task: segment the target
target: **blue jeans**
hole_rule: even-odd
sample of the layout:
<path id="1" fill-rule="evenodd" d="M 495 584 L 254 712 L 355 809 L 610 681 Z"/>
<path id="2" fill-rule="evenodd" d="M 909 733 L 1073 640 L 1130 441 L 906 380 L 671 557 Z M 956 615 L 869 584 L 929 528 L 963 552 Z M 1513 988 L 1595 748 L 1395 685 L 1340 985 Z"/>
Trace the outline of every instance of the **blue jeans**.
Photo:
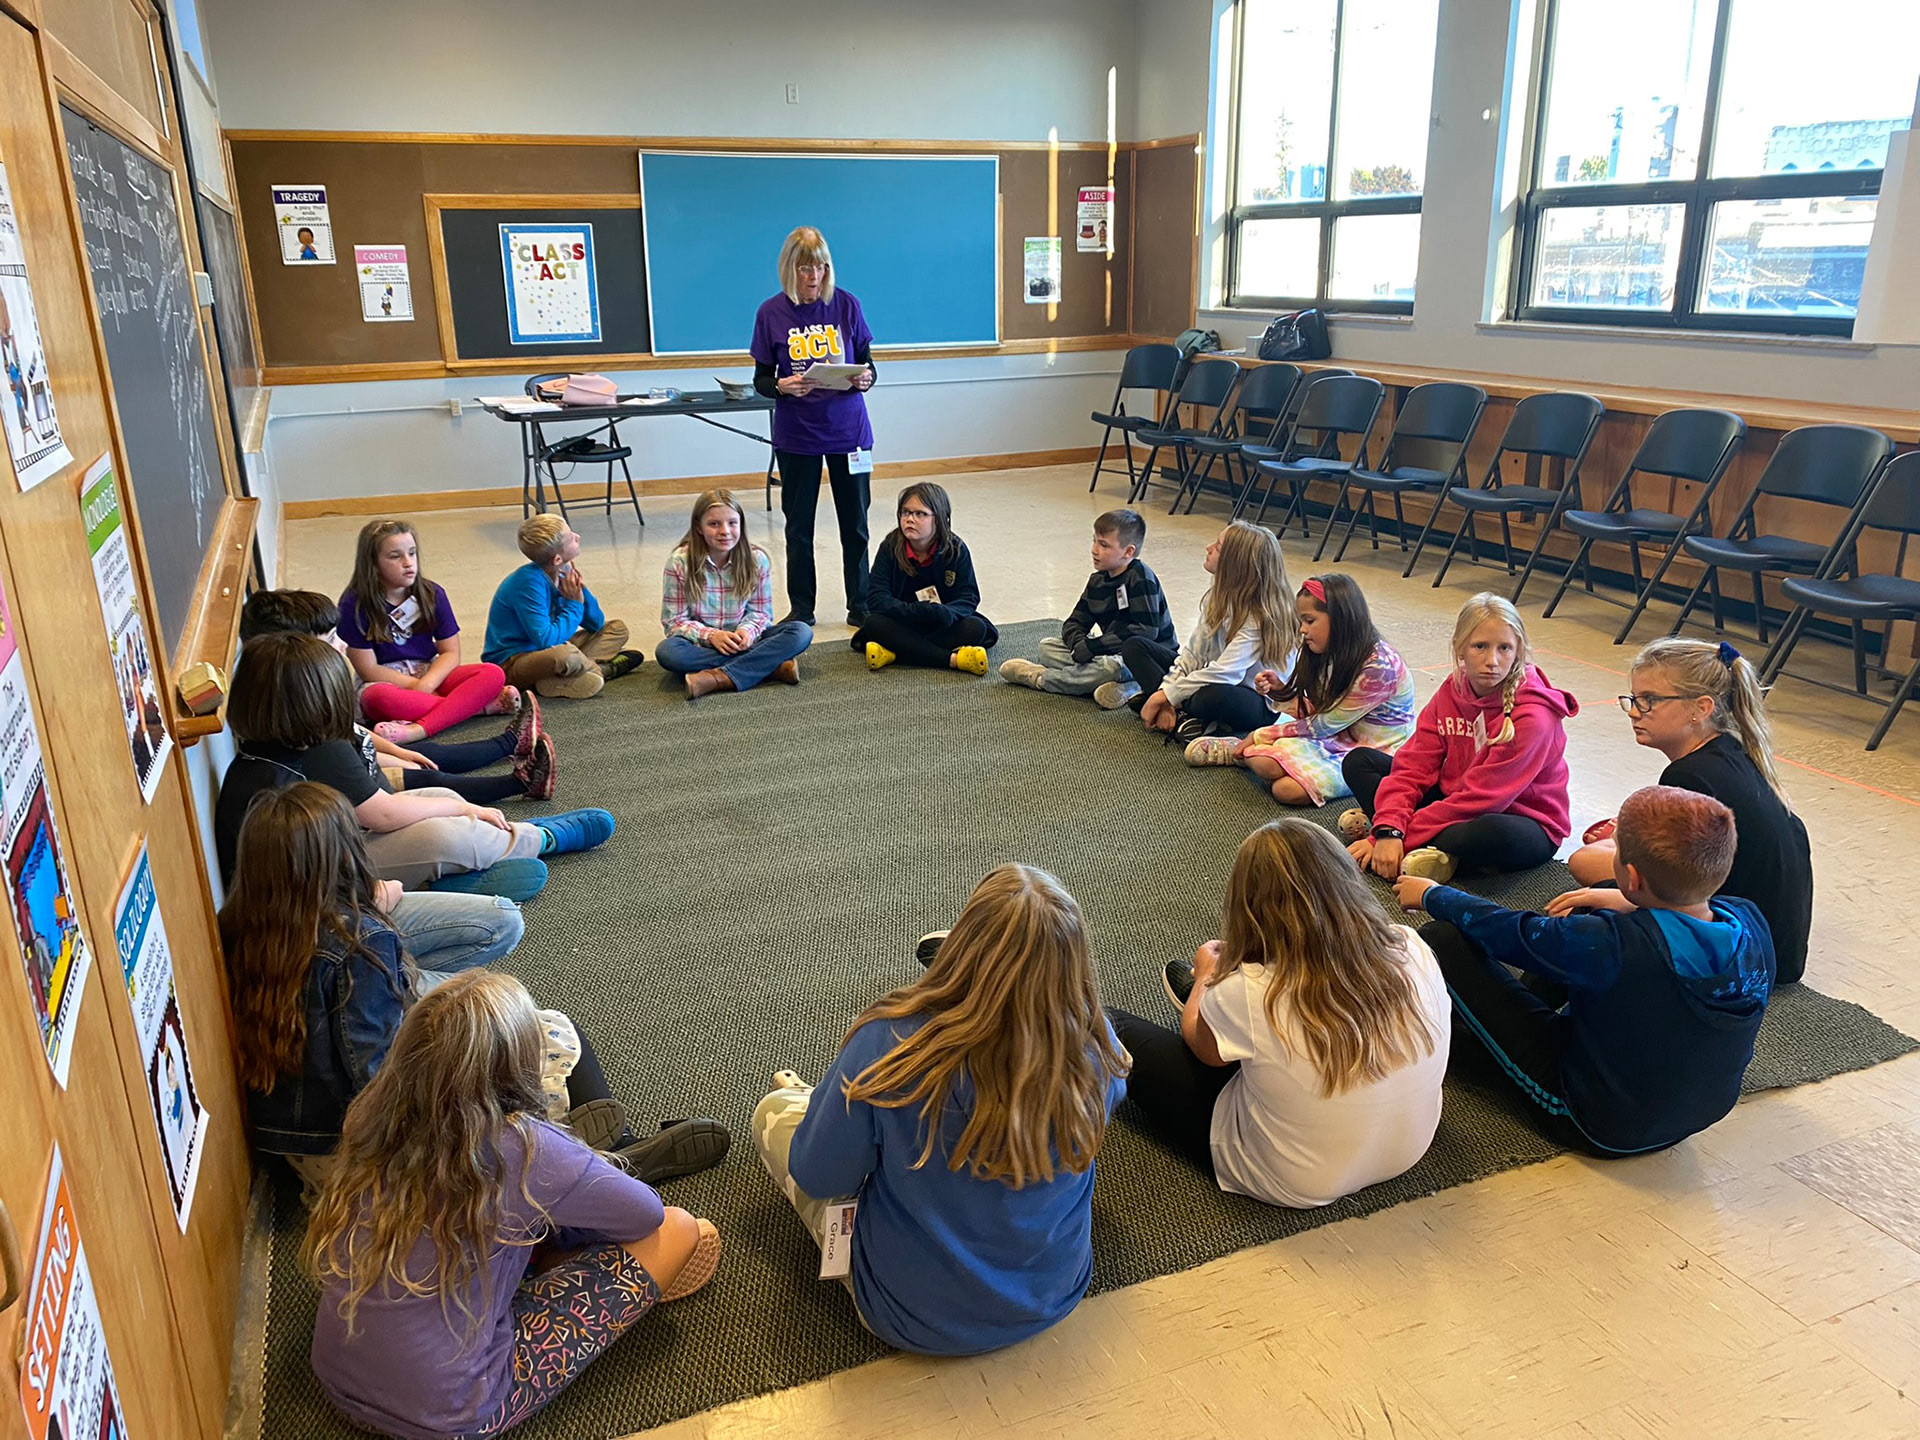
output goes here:
<path id="1" fill-rule="evenodd" d="M 461 971 L 489 964 L 506 956 L 518 945 L 524 930 L 520 908 L 510 900 L 498 896 L 428 891 L 407 891 L 386 914 L 419 972 L 416 990 L 421 994 Z"/>
<path id="2" fill-rule="evenodd" d="M 806 651 L 812 643 L 812 627 L 800 621 L 786 621 L 770 626 L 746 651 L 726 657 L 715 648 L 683 637 L 667 636 L 655 650 L 655 660 L 664 670 L 682 675 L 713 668 L 724 670 L 738 691 L 747 691 L 767 679 L 780 665 Z"/>

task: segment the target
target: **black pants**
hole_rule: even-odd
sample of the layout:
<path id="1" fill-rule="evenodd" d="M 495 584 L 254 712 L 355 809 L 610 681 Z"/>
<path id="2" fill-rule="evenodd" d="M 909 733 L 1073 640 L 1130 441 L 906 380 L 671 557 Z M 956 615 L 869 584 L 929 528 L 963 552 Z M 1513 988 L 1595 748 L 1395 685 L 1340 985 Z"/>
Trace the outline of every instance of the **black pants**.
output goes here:
<path id="1" fill-rule="evenodd" d="M 850 473 L 847 454 L 805 455 L 776 450 L 786 539 L 786 580 L 792 618 L 811 624 L 815 619 L 817 581 L 814 557 L 814 537 L 822 459 L 827 466 L 835 505 L 843 558 L 843 577 L 849 615 L 864 612 L 868 576 L 869 517 L 871 472 Z"/>
<path id="2" fill-rule="evenodd" d="M 409 747 L 429 760 L 434 768 L 403 771 L 403 789 L 416 790 L 433 787 L 448 788 L 473 804 L 490 805 L 525 794 L 525 787 L 515 774 L 483 776 L 466 773 L 511 756 L 515 746 L 515 735 L 511 728 L 484 741 L 458 742 L 424 740 Z"/>
<path id="3" fill-rule="evenodd" d="M 953 624 L 923 631 L 890 615 L 868 615 L 851 640 L 852 648 L 861 649 L 870 641 L 877 642 L 907 664 L 930 668 L 946 668 L 953 652 L 960 647 L 969 645 L 990 648 L 997 644 L 998 631 L 986 618 L 977 614 L 964 615 Z"/>
<path id="4" fill-rule="evenodd" d="M 1502 812 L 1448 825 L 1426 843 L 1448 853 L 1464 868 L 1511 872 L 1534 868 L 1551 860 L 1557 845 L 1537 822 L 1522 816 Z M 1392 757 L 1381 751 L 1363 747 L 1349 751 L 1342 761 L 1342 772 L 1357 805 L 1370 816 L 1374 814 L 1378 788 L 1391 769 Z M 1437 786 L 1426 792 L 1418 802 L 1422 807 L 1443 797 Z"/>
<path id="5" fill-rule="evenodd" d="M 1184 714 L 1209 722 L 1230 733 L 1243 736 L 1255 729 L 1273 723 L 1276 717 L 1260 694 L 1247 685 L 1214 683 L 1203 686 L 1189 697 L 1179 708 Z"/>
<path id="6" fill-rule="evenodd" d="M 1126 1091 L 1158 1137 L 1193 1162 L 1209 1179 L 1215 1178 L 1210 1142 L 1213 1108 L 1220 1093 L 1240 1068 L 1237 1062 L 1224 1066 L 1210 1066 L 1194 1055 L 1178 1032 L 1111 1007 L 1107 1013 L 1119 1040 L 1133 1058 Z"/>
<path id="7" fill-rule="evenodd" d="M 1119 654 L 1143 696 L 1150 695 L 1159 689 L 1167 671 L 1177 656 L 1178 650 L 1176 645 L 1163 644 L 1149 639 L 1135 637 L 1123 640 Z"/>

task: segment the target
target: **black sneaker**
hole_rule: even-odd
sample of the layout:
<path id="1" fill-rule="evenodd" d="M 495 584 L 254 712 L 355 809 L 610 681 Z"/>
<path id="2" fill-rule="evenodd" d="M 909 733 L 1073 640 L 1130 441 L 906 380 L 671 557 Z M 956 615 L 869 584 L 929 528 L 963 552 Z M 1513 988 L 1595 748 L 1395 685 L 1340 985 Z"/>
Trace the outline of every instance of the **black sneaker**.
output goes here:
<path id="1" fill-rule="evenodd" d="M 814 615 L 810 612 L 805 613 L 795 610 L 782 617 L 779 623 L 789 623 L 796 622 L 805 624 L 811 627 L 816 623 Z"/>
<path id="2" fill-rule="evenodd" d="M 1183 959 L 1175 959 L 1166 963 L 1163 970 L 1163 985 L 1167 995 L 1177 1009 L 1184 1010 L 1196 982 L 1192 961 Z"/>
<path id="3" fill-rule="evenodd" d="M 720 1162 L 730 1149 L 730 1134 L 720 1122 L 706 1117 L 663 1123 L 659 1134 L 620 1148 L 604 1157 L 635 1178 L 651 1184 L 701 1171 Z"/>
<path id="4" fill-rule="evenodd" d="M 644 652 L 636 649 L 623 649 L 599 666 L 605 680 L 616 680 L 642 667 L 645 662 Z"/>
<path id="5" fill-rule="evenodd" d="M 937 955 L 942 943 L 951 932 L 947 929 L 925 935 L 917 942 L 915 954 L 918 963 L 925 967 L 931 964 Z"/>
<path id="6" fill-rule="evenodd" d="M 1210 727 L 1207 722 L 1190 715 L 1182 715 L 1169 735 L 1167 743 L 1177 743 L 1183 747 L 1208 734 Z"/>
<path id="7" fill-rule="evenodd" d="M 609 1150 L 627 1135 L 627 1114 L 620 1102 L 611 1098 L 603 1098 L 587 1102 L 569 1111 L 565 1118 L 567 1126 L 580 1141 L 595 1150 Z"/>

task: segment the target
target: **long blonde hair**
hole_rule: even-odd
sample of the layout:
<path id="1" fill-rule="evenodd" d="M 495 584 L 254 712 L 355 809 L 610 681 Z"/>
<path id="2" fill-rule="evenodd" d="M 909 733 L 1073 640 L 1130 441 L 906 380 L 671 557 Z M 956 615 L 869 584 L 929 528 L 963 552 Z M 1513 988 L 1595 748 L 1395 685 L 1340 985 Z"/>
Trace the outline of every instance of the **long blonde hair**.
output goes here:
<path id="1" fill-rule="evenodd" d="M 1236 855 L 1225 901 L 1219 965 L 1214 982 L 1249 964 L 1266 968 L 1265 1011 L 1269 1025 L 1279 1034 L 1278 1011 L 1285 1000 L 1296 1021 L 1308 1060 L 1320 1074 L 1326 1097 L 1375 1082 L 1433 1052 L 1437 1040 L 1420 1009 L 1413 982 L 1403 961 L 1404 937 L 1382 909 L 1359 870 L 1332 834 L 1309 820 L 1289 816 L 1266 823 L 1243 841 Z"/>
<path id="2" fill-rule="evenodd" d="M 536 1119 L 545 1112 L 541 1081 L 543 1043 L 537 1013 L 523 985 L 511 976 L 477 969 L 457 976 L 420 999 L 407 1014 L 380 1070 L 347 1110 L 337 1151 L 338 1166 L 313 1208 L 301 1253 L 302 1265 L 317 1281 L 344 1283 L 339 1310 L 351 1335 L 358 1304 L 378 1287 L 388 1283 L 415 1297 L 437 1296 L 450 1329 L 455 1308 L 464 1317 L 464 1343 L 478 1336 L 493 1299 L 487 1257 L 497 1245 L 532 1246 L 544 1228 L 538 1222 L 512 1235 L 501 1231 L 505 1185 L 502 1140 L 510 1129 L 522 1137 L 520 1193 L 538 1221 L 544 1218 L 526 1187 L 534 1158 Z M 435 1257 L 421 1275 L 412 1274 L 408 1257 L 423 1236 L 431 1242 Z M 477 1304 L 466 1293 L 478 1280 Z"/>
<path id="3" fill-rule="evenodd" d="M 706 561 L 708 546 L 700 526 L 707 511 L 717 506 L 733 509 L 740 525 L 739 538 L 726 562 L 731 588 L 736 597 L 752 597 L 758 580 L 758 549 L 748 538 L 744 509 L 728 488 L 714 488 L 703 492 L 694 503 L 688 532 L 680 543 L 685 550 L 689 590 L 693 597 L 704 595 L 706 583 Z"/>
<path id="4" fill-rule="evenodd" d="M 1054 877 L 1035 867 L 1000 865 L 979 884 L 922 979 L 880 999 L 857 1018 L 848 1035 L 868 1023 L 916 1015 L 925 1022 L 844 1086 L 845 1097 L 888 1109 L 918 1105 L 925 1142 L 914 1168 L 926 1165 L 943 1143 L 942 1125 L 948 1103 L 962 1082 L 972 1087 L 972 1106 L 945 1159 L 949 1170 L 1019 1188 L 1032 1181 L 1052 1181 L 1057 1170 L 1081 1174 L 1091 1166 L 1105 1136 L 1107 1090 L 1112 1078 L 1126 1073 L 1129 1061 L 1112 1036 L 1099 1000 L 1079 906 Z"/>
<path id="5" fill-rule="evenodd" d="M 1771 727 L 1756 668 L 1730 644 L 1672 637 L 1649 642 L 1635 655 L 1631 672 L 1654 667 L 1666 672 L 1678 693 L 1688 698 L 1709 697 L 1714 701 L 1709 721 L 1716 732 L 1733 735 L 1783 803 L 1788 799 L 1773 759 Z"/>
<path id="6" fill-rule="evenodd" d="M 1247 624 L 1258 627 L 1260 663 L 1284 672 L 1299 645 L 1296 608 L 1279 541 L 1269 529 L 1235 519 L 1221 536 L 1213 584 L 1202 601 L 1202 628 L 1229 638 Z"/>
<path id="7" fill-rule="evenodd" d="M 1517 642 L 1514 662 L 1502 685 L 1502 724 L 1497 734 L 1488 737 L 1488 744 L 1508 743 L 1514 738 L 1513 710 L 1532 658 L 1529 642 L 1520 614 L 1509 600 L 1492 592 L 1482 592 L 1470 598 L 1459 613 L 1451 640 L 1451 652 L 1454 662 L 1454 683 L 1471 693 L 1471 687 L 1463 674 L 1468 643 L 1474 631 L 1489 620 L 1500 622 L 1513 632 Z"/>

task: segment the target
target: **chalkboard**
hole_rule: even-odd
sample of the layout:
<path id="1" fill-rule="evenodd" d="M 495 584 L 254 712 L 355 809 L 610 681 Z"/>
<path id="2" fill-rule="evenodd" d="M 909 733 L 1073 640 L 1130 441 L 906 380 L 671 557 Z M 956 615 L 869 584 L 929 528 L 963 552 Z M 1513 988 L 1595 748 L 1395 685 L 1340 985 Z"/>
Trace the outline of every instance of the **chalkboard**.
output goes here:
<path id="1" fill-rule="evenodd" d="M 836 282 L 857 296 L 878 346 L 990 345 L 999 342 L 998 160 L 994 157 L 722 154 L 646 151 L 640 159 L 653 351 L 664 354 L 745 349 L 759 304 L 778 290 L 778 252 L 790 230 L 804 223 L 822 229 L 832 250 Z"/>
<path id="2" fill-rule="evenodd" d="M 164 646 L 174 649 L 186 629 L 199 570 L 226 500 L 217 429 L 171 175 L 83 116 L 63 106 L 62 119 L 127 458 Z"/>
<path id="3" fill-rule="evenodd" d="M 640 219 L 638 209 L 594 208 L 528 210 L 524 208 L 489 210 L 445 209 L 440 212 L 449 294 L 454 321 L 456 354 L 462 359 L 505 358 L 551 354 L 580 355 L 641 353 L 649 349 L 647 307 Z M 592 226 L 602 340 L 596 343 L 512 344 L 509 333 L 499 225 L 517 223 L 588 225 Z"/>
<path id="4" fill-rule="evenodd" d="M 214 292 L 214 324 L 223 366 L 227 376 L 230 394 L 237 399 L 239 392 L 258 386 L 260 363 L 249 318 L 244 274 L 234 216 L 209 194 L 202 193 L 196 206 L 201 222 L 202 251 Z M 234 417 L 235 434 L 241 433 L 240 418 Z"/>

